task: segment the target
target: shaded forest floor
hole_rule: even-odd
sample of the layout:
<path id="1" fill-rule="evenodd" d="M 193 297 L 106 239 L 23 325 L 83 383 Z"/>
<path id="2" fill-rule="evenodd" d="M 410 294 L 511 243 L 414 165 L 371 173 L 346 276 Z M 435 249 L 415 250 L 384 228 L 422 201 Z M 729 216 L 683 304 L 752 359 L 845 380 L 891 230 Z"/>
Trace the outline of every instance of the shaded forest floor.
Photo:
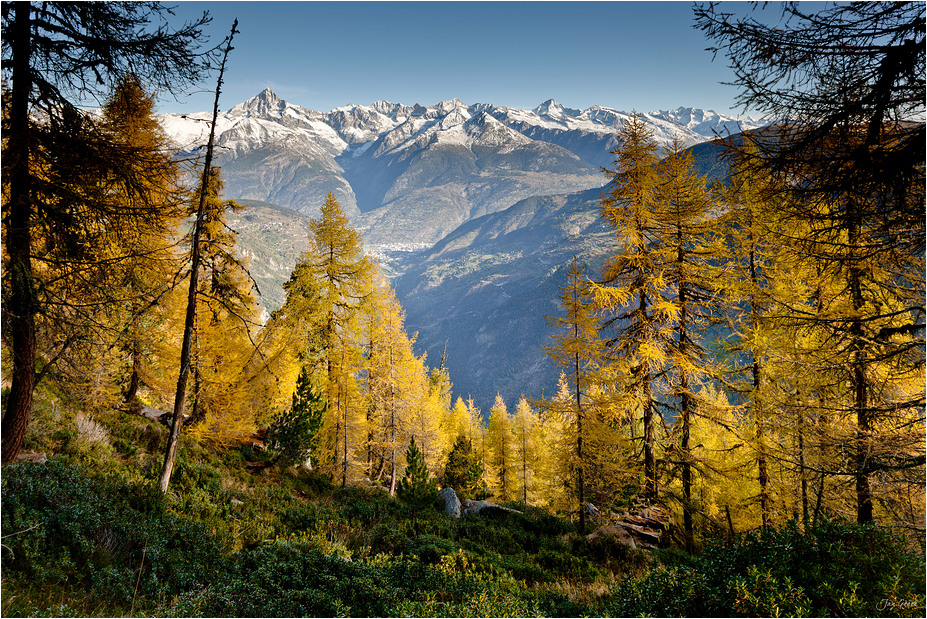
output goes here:
<path id="1" fill-rule="evenodd" d="M 270 468 L 252 474 L 245 463 L 259 458 L 245 446 L 215 452 L 184 438 L 169 497 L 162 498 L 155 489 L 167 429 L 153 421 L 116 411 L 85 415 L 60 407 L 57 401 L 39 400 L 24 451 L 47 454 L 47 462 L 19 462 L 2 469 L 2 616 L 449 616 L 923 616 L 925 577 L 923 553 L 912 553 L 886 530 L 824 519 L 805 530 L 795 525 L 709 544 L 696 556 L 671 547 L 652 552 L 631 549 L 609 535 L 581 536 L 572 522 L 531 506 L 506 504 L 524 512 L 501 519 L 444 517 L 441 504 L 413 518 L 405 506 L 377 488 L 340 488 L 312 473 Z"/>

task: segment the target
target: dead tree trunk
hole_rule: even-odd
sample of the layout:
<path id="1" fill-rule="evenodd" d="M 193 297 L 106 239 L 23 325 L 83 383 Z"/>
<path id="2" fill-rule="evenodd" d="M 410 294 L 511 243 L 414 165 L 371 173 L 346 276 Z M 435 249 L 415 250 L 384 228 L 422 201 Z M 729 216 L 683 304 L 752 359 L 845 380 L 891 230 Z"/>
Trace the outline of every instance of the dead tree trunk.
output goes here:
<path id="1" fill-rule="evenodd" d="M 190 366 L 190 354 L 196 310 L 200 256 L 200 240 L 213 153 L 213 146 L 220 93 L 227 56 L 232 49 L 231 42 L 237 30 L 237 18 L 233 24 L 224 53 L 218 77 L 212 120 L 205 159 L 199 201 L 193 235 L 189 291 L 180 361 L 180 370 L 177 383 L 170 433 L 162 469 L 159 480 L 159 488 L 162 494 L 166 494 L 177 456 L 177 450 L 182 423 L 186 392 L 186 387 Z"/>

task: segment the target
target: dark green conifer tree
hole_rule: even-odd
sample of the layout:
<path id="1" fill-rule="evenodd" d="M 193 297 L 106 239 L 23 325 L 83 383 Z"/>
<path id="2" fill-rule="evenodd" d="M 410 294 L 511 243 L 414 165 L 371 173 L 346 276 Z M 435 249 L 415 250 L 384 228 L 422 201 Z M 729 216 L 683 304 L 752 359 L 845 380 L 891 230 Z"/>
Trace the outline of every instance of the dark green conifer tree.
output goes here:
<path id="1" fill-rule="evenodd" d="M 304 461 L 314 456 L 318 448 L 320 433 L 327 404 L 318 392 L 313 388 L 307 368 L 303 365 L 297 380 L 296 388 L 293 394 L 291 407 L 277 415 L 269 428 L 268 437 L 272 448 L 279 450 L 274 462 L 293 464 Z"/>
<path id="2" fill-rule="evenodd" d="M 458 496 L 462 499 L 476 496 L 482 485 L 483 466 L 477 455 L 473 451 L 471 439 L 459 435 L 449 455 L 442 481 L 442 486 L 453 488 Z"/>
<path id="3" fill-rule="evenodd" d="M 397 497 L 409 507 L 412 513 L 414 528 L 417 514 L 435 503 L 438 497 L 436 482 L 431 478 L 422 453 L 416 444 L 413 436 L 410 441 L 406 456 L 407 465 L 404 477 L 399 482 L 397 488 Z"/>

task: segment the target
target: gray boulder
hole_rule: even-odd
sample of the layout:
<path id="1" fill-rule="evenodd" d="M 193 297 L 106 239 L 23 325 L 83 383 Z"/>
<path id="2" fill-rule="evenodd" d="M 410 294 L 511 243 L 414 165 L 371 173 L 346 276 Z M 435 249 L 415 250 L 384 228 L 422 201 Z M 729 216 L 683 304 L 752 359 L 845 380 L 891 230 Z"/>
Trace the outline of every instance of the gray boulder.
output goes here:
<path id="1" fill-rule="evenodd" d="M 441 489 L 440 494 L 445 502 L 445 513 L 448 517 L 459 518 L 461 515 L 461 503 L 456 494 L 454 489 L 449 487 Z"/>
<path id="2" fill-rule="evenodd" d="M 467 516 L 472 515 L 479 515 L 485 517 L 506 517 L 512 514 L 522 514 L 523 512 L 509 508 L 503 507 L 484 500 L 476 500 L 474 501 L 466 501 L 464 505 L 463 515 Z"/>

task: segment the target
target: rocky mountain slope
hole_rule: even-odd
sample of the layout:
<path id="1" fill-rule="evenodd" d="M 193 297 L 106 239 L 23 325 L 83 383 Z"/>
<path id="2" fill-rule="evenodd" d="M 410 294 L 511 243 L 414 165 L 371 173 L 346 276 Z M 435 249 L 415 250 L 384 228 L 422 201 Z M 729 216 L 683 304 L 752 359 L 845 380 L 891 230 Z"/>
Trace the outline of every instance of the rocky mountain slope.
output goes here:
<path id="1" fill-rule="evenodd" d="M 367 106 L 349 105 L 324 114 L 281 100 L 270 89 L 220 115 L 217 128 L 218 162 L 223 168 L 228 197 L 265 201 L 311 215 L 317 213 L 327 193 L 333 192 L 369 245 L 398 244 L 414 247 L 429 247 L 468 220 L 508 208 L 524 198 L 543 195 L 561 195 L 604 185 L 600 168 L 610 162 L 610 151 L 617 145 L 616 133 L 630 115 L 598 105 L 583 111 L 566 108 L 551 99 L 531 111 L 484 104 L 467 105 L 456 99 L 427 107 L 378 102 Z M 729 134 L 763 124 L 752 119 L 738 120 L 701 110 L 683 108 L 644 115 L 660 143 L 678 135 L 686 145 L 695 145 L 718 134 Z M 167 114 L 161 117 L 165 128 L 180 150 L 191 153 L 202 147 L 208 131 L 208 113 L 187 115 Z"/>
<path id="2" fill-rule="evenodd" d="M 604 187 L 564 195 L 538 196 L 523 200 L 505 210 L 475 219 L 459 227 L 427 251 L 406 255 L 393 284 L 407 314 L 407 328 L 419 332 L 419 345 L 433 359 L 439 359 L 446 344 L 448 366 L 457 394 L 469 395 L 487 412 L 497 393 L 512 403 L 522 394 L 535 398 L 554 389 L 559 371 L 542 348 L 551 345 L 553 330 L 546 317 L 563 315 L 559 302 L 560 287 L 566 285 L 568 268 L 574 257 L 587 268 L 588 277 L 596 278 L 606 257 L 617 249 L 612 232 L 599 218 L 599 203 Z M 710 178 L 718 178 L 725 172 L 721 160 L 722 146 L 708 141 L 691 148 L 696 169 Z"/>

